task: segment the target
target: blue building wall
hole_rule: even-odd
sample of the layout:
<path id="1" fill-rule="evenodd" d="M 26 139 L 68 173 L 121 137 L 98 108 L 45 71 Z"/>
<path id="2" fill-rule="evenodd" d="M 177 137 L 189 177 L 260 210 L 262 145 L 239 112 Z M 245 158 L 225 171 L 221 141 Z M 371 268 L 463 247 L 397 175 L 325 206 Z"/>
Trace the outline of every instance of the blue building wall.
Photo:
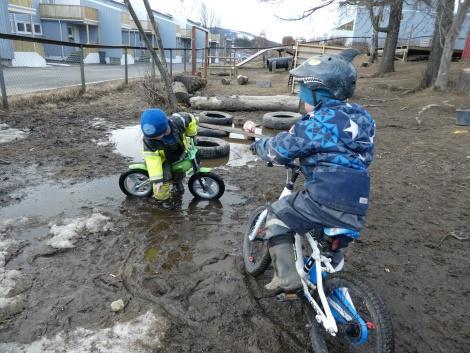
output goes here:
<path id="1" fill-rule="evenodd" d="M 9 19 L 8 10 L 8 6 L 7 2 L 0 1 L 0 31 L 4 33 L 11 33 L 10 23 Z M 13 50 L 12 46 L 11 41 L 2 39 L 0 42 L 0 60 L 9 60 L 13 59 Z"/>
<path id="2" fill-rule="evenodd" d="M 82 0 L 82 6 L 89 6 L 98 10 L 99 26 L 99 34 L 100 44 L 109 45 L 122 45 L 121 32 L 121 7 L 107 1 L 86 0 Z M 106 53 L 106 57 L 111 58 L 121 58 L 122 54 L 122 49 L 103 49 Z"/>

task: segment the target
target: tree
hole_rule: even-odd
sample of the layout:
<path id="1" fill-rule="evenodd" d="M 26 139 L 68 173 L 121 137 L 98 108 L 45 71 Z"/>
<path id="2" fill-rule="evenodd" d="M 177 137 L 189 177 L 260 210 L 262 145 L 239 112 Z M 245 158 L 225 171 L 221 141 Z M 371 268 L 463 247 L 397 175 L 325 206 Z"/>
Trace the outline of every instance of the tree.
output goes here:
<path id="1" fill-rule="evenodd" d="M 336 1 L 341 5 L 349 5 L 364 6 L 368 9 L 373 28 L 377 32 L 382 32 L 387 33 L 382 59 L 379 67 L 378 74 L 382 74 L 394 71 L 394 65 L 395 53 L 400 27 L 402 15 L 403 0 L 320 0 L 320 2 L 306 10 L 299 16 L 292 18 L 277 17 L 283 20 L 293 21 L 303 19 L 310 16 L 318 10 L 328 6 Z M 383 11 L 384 7 L 389 7 L 388 23 L 386 27 L 380 26 L 379 16 L 377 16 L 376 11 Z M 259 0 L 265 2 L 273 2 L 273 0 Z"/>
<path id="2" fill-rule="evenodd" d="M 387 33 L 381 61 L 379 67 L 378 74 L 382 74 L 395 71 L 394 63 L 396 47 L 397 45 L 402 15 L 403 0 L 387 0 L 388 3 L 372 1 L 368 7 L 373 27 L 377 32 L 383 32 Z M 384 27 L 379 26 L 379 21 L 374 21 L 374 8 L 377 4 L 383 8 L 385 6 L 389 6 L 390 10 L 388 18 L 388 25 Z"/>
<path id="3" fill-rule="evenodd" d="M 166 101 L 172 113 L 177 110 L 177 100 L 175 95 L 172 89 L 172 86 L 168 71 L 164 65 L 161 62 L 156 52 L 153 48 L 147 36 L 144 31 L 142 26 L 129 0 L 123 0 L 126 5 L 132 18 L 138 29 L 147 47 L 150 52 L 155 63 L 161 75 L 167 95 L 166 96 L 167 101 Z"/>
<path id="4" fill-rule="evenodd" d="M 445 41 L 444 46 L 441 57 L 438 74 L 434 85 L 434 89 L 443 91 L 447 90 L 448 86 L 449 73 L 453 50 L 454 44 L 458 34 L 466 15 L 470 9 L 470 0 L 465 0 L 460 3 L 456 14 L 453 18 L 451 27 L 445 37 Z"/>
<path id="5" fill-rule="evenodd" d="M 213 10 L 208 8 L 205 2 L 201 3 L 200 12 L 200 21 L 202 26 L 209 29 L 209 30 L 220 25 L 220 18 L 215 14 L 217 13 Z"/>
<path id="6" fill-rule="evenodd" d="M 432 86 L 437 78 L 446 35 L 448 33 L 452 23 L 455 0 L 439 0 L 438 2 L 431 48 L 431 52 L 428 60 L 427 65 L 420 83 L 420 88 L 426 88 Z"/>

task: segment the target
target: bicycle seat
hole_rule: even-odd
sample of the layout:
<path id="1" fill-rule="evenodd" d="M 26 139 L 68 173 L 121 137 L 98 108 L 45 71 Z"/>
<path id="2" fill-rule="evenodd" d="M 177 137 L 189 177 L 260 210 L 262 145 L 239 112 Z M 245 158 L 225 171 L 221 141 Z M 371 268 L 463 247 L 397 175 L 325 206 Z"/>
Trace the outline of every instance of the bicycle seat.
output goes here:
<path id="1" fill-rule="evenodd" d="M 360 234 L 359 232 L 351 229 L 341 228 L 330 228 L 324 227 L 323 231 L 325 235 L 330 236 L 344 235 L 352 238 L 357 239 L 359 238 Z"/>

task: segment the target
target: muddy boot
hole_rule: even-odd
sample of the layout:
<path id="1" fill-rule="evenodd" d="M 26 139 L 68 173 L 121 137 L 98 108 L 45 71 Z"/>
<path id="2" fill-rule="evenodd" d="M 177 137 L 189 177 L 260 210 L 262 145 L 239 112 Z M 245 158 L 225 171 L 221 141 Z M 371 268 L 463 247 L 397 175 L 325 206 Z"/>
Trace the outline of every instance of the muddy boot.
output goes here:
<path id="1" fill-rule="evenodd" d="M 184 185 L 182 180 L 176 183 L 174 183 L 174 186 L 176 190 L 179 194 L 183 195 L 185 191 Z"/>
<path id="2" fill-rule="evenodd" d="M 160 208 L 167 210 L 172 210 L 176 207 L 175 206 L 171 199 L 167 199 L 169 200 L 158 200 L 157 203 Z"/>
<path id="3" fill-rule="evenodd" d="M 265 287 L 269 295 L 275 295 L 284 292 L 295 292 L 302 287 L 301 281 L 296 269 L 292 242 L 289 240 L 283 240 L 282 242 L 271 245 L 271 240 L 269 243 L 269 251 L 272 261 L 274 269 L 274 275 L 272 281 L 268 284 Z"/>

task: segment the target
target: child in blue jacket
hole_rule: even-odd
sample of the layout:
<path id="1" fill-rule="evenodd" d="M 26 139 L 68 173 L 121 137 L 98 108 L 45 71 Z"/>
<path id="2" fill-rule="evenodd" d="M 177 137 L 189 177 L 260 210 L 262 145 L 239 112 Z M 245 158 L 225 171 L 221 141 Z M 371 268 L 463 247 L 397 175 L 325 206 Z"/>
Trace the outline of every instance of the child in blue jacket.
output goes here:
<path id="1" fill-rule="evenodd" d="M 336 55 L 325 55 L 313 57 L 291 72 L 295 81 L 300 82 L 299 98 L 305 103 L 306 115 L 287 132 L 282 132 L 271 138 L 260 139 L 252 145 L 252 150 L 264 160 L 280 164 L 288 164 L 298 157 L 305 180 L 305 189 L 283 198 L 271 204 L 266 224 L 266 237 L 275 272 L 273 280 L 265 287 L 274 293 L 295 291 L 302 286 L 296 270 L 292 245 L 295 233 L 304 234 L 318 226 L 347 228 L 358 231 L 363 228 L 369 200 L 370 178 L 367 170 L 373 158 L 375 123 L 370 114 L 358 104 L 351 104 L 345 101 L 353 95 L 356 85 L 356 70 L 351 60 L 359 53 L 354 49 L 348 49 Z"/>

